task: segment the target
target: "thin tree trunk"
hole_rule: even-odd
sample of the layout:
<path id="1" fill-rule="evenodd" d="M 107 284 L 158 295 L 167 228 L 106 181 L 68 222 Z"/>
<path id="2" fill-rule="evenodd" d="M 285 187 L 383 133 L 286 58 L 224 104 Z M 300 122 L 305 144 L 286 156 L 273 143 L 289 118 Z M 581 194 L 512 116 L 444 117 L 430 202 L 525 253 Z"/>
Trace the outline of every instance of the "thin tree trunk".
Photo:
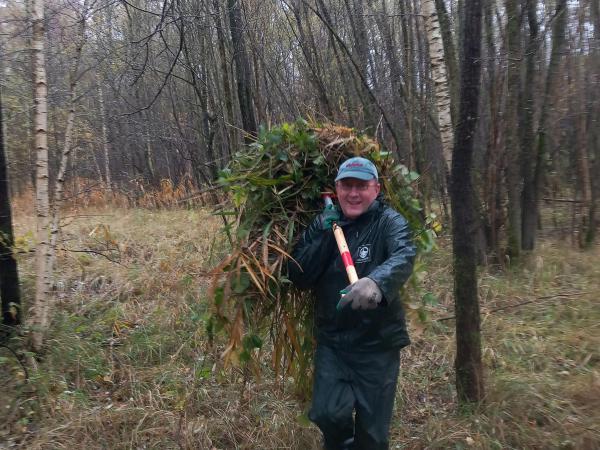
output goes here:
<path id="1" fill-rule="evenodd" d="M 227 63 L 228 59 L 225 45 L 226 41 L 224 30 L 225 22 L 222 17 L 220 5 L 220 0 L 213 0 L 213 7 L 215 11 L 214 18 L 217 34 L 218 51 L 219 55 L 219 61 L 222 79 L 223 93 L 226 114 L 224 118 L 225 126 L 224 134 L 226 139 L 226 145 L 228 150 L 226 155 L 228 159 L 231 155 L 231 151 L 230 144 L 237 142 L 235 128 L 230 126 L 235 120 L 233 105 L 233 97 L 231 89 L 230 74 L 230 69 Z"/>
<path id="2" fill-rule="evenodd" d="M 535 146 L 533 124 L 535 103 L 533 98 L 535 86 L 535 81 L 538 40 L 537 7 L 537 0 L 523 0 L 526 5 L 529 29 L 529 35 L 526 53 L 525 79 L 522 94 L 522 103 L 520 108 L 521 152 L 521 164 L 523 181 L 522 198 L 522 219 L 521 223 L 522 229 L 522 250 L 532 250 L 534 246 L 535 235 L 530 233 L 536 229 L 535 217 L 527 213 L 528 210 L 535 208 L 535 192 L 533 167 Z"/>
<path id="3" fill-rule="evenodd" d="M 422 0 L 421 4 L 427 36 L 427 42 L 429 50 L 430 64 L 434 90 L 438 124 L 442 147 L 443 156 L 446 163 L 447 170 L 450 172 L 452 156 L 452 147 L 454 139 L 452 125 L 451 102 L 450 88 L 446 71 L 446 65 L 444 57 L 444 48 L 436 9 L 434 4 L 434 0 Z"/>
<path id="4" fill-rule="evenodd" d="M 581 214 L 579 234 L 578 233 L 580 249 L 586 247 L 586 232 L 589 228 L 589 217 L 588 213 L 590 209 L 592 200 L 592 189 L 590 171 L 590 165 L 588 159 L 588 133 L 587 124 L 588 120 L 587 97 L 587 90 L 585 72 L 585 65 L 586 51 L 584 50 L 586 45 L 585 38 L 585 9 L 580 0 L 578 32 L 579 34 L 579 52 L 575 52 L 574 58 L 576 67 L 575 66 L 576 98 L 574 108 L 580 108 L 576 119 L 575 134 L 576 132 L 575 143 L 577 158 L 579 189 L 581 193 Z"/>
<path id="5" fill-rule="evenodd" d="M 205 148 L 197 152 L 196 158 L 203 160 L 204 165 L 208 170 L 207 178 L 209 181 L 215 179 L 218 173 L 218 159 L 214 151 L 214 122 L 216 118 L 213 113 L 209 110 L 208 101 L 208 71 L 204 65 L 198 66 L 193 63 L 189 48 L 187 43 L 184 39 L 183 48 L 183 53 L 191 79 L 191 83 L 199 106 L 198 110 L 194 112 L 194 116 L 199 117 L 199 139 Z M 203 40 L 202 33 L 200 32 L 200 39 Z M 205 42 L 200 42 L 202 48 Z"/>
<path id="6" fill-rule="evenodd" d="M 72 151 L 72 158 L 70 159 L 71 171 L 72 177 L 71 175 L 72 185 L 72 200 L 75 206 L 76 206 L 79 198 L 80 190 L 79 180 L 77 150 L 77 146 L 75 146 Z"/>
<path id="7" fill-rule="evenodd" d="M 401 20 L 402 37 L 404 50 L 403 55 L 406 77 L 406 95 L 408 108 L 406 114 L 408 146 L 408 167 L 413 169 L 418 165 L 417 161 L 420 157 L 419 152 L 418 145 L 415 138 L 415 131 L 416 115 L 413 110 L 416 89 L 415 82 L 414 54 L 413 47 L 413 37 L 409 23 L 411 15 L 407 8 L 408 2 L 401 1 L 399 4 L 400 16 L 410 18 L 407 20 Z M 442 200 L 445 204 L 445 193 Z"/>
<path id="8" fill-rule="evenodd" d="M 354 61 L 355 71 L 359 78 L 355 78 L 356 90 L 361 100 L 364 120 L 364 124 L 374 133 L 378 122 L 375 102 L 373 100 L 373 93 L 371 88 L 375 83 L 373 75 L 369 70 L 369 45 L 362 4 L 362 0 L 344 0 L 353 37 L 354 47 L 354 51 L 347 56 Z"/>
<path id="9" fill-rule="evenodd" d="M 3 324 L 7 326 L 15 326 L 21 324 L 21 307 L 17 261 L 14 256 L 13 251 L 14 238 L 12 224 L 12 219 L 8 173 L 8 163 L 5 151 L 3 110 L 2 99 L 0 90 L 0 296 L 2 307 Z"/>
<path id="10" fill-rule="evenodd" d="M 376 26 L 381 37 L 383 47 L 384 57 L 389 65 L 390 74 L 391 100 L 391 104 L 396 106 L 391 111 L 391 119 L 398 135 L 402 140 L 402 147 L 406 148 L 406 161 L 410 160 L 412 153 L 412 136 L 410 135 L 412 115 L 409 112 L 410 109 L 407 103 L 407 91 L 404 85 L 405 82 L 403 72 L 400 63 L 400 55 L 403 54 L 398 52 L 398 46 L 390 25 L 388 9 L 384 0 L 381 4 L 381 9 L 377 9 L 372 5 L 372 10 L 375 17 Z M 412 162 L 407 163 L 410 167 Z"/>
<path id="11" fill-rule="evenodd" d="M 145 120 L 146 124 L 145 136 L 146 140 L 143 153 L 144 159 L 145 164 L 149 174 L 150 182 L 152 186 L 158 186 L 154 164 L 154 153 L 151 141 L 151 136 L 150 121 L 147 117 Z"/>
<path id="12" fill-rule="evenodd" d="M 108 136 L 108 121 L 105 104 L 103 86 L 104 82 L 103 75 L 97 72 L 95 79 L 97 86 L 101 131 L 102 148 L 104 160 L 104 189 L 109 199 L 112 199 L 112 184 L 110 150 L 110 142 Z M 112 27 L 111 7 L 98 11 L 99 19 L 102 27 L 107 29 L 107 34 L 110 48 L 114 48 L 113 43 L 111 25 Z M 90 0 L 84 0 L 82 16 L 79 26 L 79 37 L 81 44 L 78 50 L 75 61 L 79 62 L 81 50 L 85 42 L 86 17 L 88 10 Z M 75 85 L 72 86 L 72 95 L 75 90 Z M 97 46 L 100 47 L 100 42 L 97 42 Z M 72 84 L 76 80 L 73 78 Z"/>
<path id="13" fill-rule="evenodd" d="M 32 55 L 34 59 L 34 83 L 35 87 L 34 110 L 36 161 L 36 194 L 37 238 L 35 271 L 36 275 L 36 291 L 34 301 L 29 311 L 28 324 L 31 331 L 30 340 L 32 349 L 37 352 L 41 351 L 44 341 L 44 336 L 48 326 L 48 321 L 50 294 L 50 281 L 47 264 L 49 253 L 49 191 L 47 125 L 47 86 L 45 62 L 45 51 L 44 0 L 33 0 L 32 7 L 32 26 L 33 30 L 32 43 Z"/>
<path id="14" fill-rule="evenodd" d="M 597 206 L 600 196 L 600 183 L 597 178 L 592 178 L 592 196 L 588 213 L 588 227 L 585 233 L 585 246 L 590 248 L 595 239 L 598 225 L 597 212 L 598 208 Z M 598 131 L 594 132 L 596 139 L 594 140 L 590 139 L 590 143 L 593 147 L 594 162 L 593 163 L 593 173 L 597 174 L 600 173 L 600 155 L 598 139 L 600 138 Z"/>
<path id="15" fill-rule="evenodd" d="M 425 144 L 426 140 L 431 134 L 430 127 L 436 125 L 435 121 L 431 119 L 431 108 L 429 104 L 429 98 L 435 97 L 431 84 L 427 81 L 432 78 L 430 65 L 427 58 L 423 57 L 427 52 L 427 39 L 423 21 L 417 19 L 417 15 L 420 11 L 419 5 L 422 0 L 412 0 L 412 10 L 415 15 L 412 29 L 416 63 L 414 67 L 416 71 L 416 78 L 414 102 L 414 107 L 417 112 L 415 126 L 415 134 L 417 146 L 416 168 L 418 173 L 423 173 L 430 164 L 427 157 L 431 154 L 425 151 Z M 448 168 L 441 164 L 445 174 L 449 177 L 449 172 Z M 440 155 L 440 160 L 444 159 L 443 155 Z M 447 184 L 442 187 L 447 190 Z M 428 118 L 422 121 L 421 118 Z"/>
<path id="16" fill-rule="evenodd" d="M 234 57 L 237 79 L 237 84 L 238 98 L 242 119 L 242 123 L 243 127 L 246 132 L 245 141 L 250 143 L 256 134 L 258 129 L 253 104 L 253 95 L 251 83 L 251 69 L 244 34 L 244 23 L 242 17 L 241 0 L 228 0 L 230 28 L 234 53 Z"/>
<path id="17" fill-rule="evenodd" d="M 27 108 L 27 118 L 30 125 L 27 129 L 28 160 L 30 169 L 29 174 L 32 188 L 35 190 L 36 182 L 36 160 L 37 156 L 35 153 L 35 126 L 33 114 L 33 108 Z M 26 48 L 33 49 L 32 36 L 32 24 L 33 16 L 32 9 L 34 0 L 24 0 L 25 9 L 25 13 L 28 21 L 27 26 L 31 33 L 27 33 L 25 41 Z M 28 78 L 30 82 L 31 94 L 31 98 L 35 98 L 35 61 L 32 55 L 29 62 L 31 72 Z"/>
<path id="18" fill-rule="evenodd" d="M 86 21 L 88 12 L 89 0 L 84 0 L 82 8 L 81 16 L 78 23 L 78 30 L 76 46 L 69 77 L 69 110 L 68 112 L 63 147 L 60 164 L 55 186 L 52 210 L 52 220 L 50 232 L 50 245 L 47 264 L 48 276 L 52 279 L 53 275 L 58 237 L 60 229 L 60 212 L 63 201 L 63 195 L 66 172 L 72 148 L 73 136 L 73 130 L 75 119 L 75 112 L 79 65 L 81 59 L 81 55 L 85 40 Z M 103 107 L 100 112 L 103 114 Z"/>
<path id="19" fill-rule="evenodd" d="M 456 370 L 456 384 L 459 401 L 463 403 L 482 401 L 484 393 L 483 368 L 481 354 L 480 312 L 479 307 L 476 268 L 476 227 L 473 200 L 472 170 L 473 142 L 477 123 L 480 83 L 481 57 L 482 0 L 465 0 L 465 21 L 463 29 L 463 43 L 461 75 L 461 91 L 458 123 L 456 131 L 452 165 L 451 188 L 453 249 L 454 261 L 454 281 L 457 351 L 455 364 Z"/>
<path id="20" fill-rule="evenodd" d="M 342 82 L 343 95 L 345 96 L 343 99 L 343 104 L 345 107 L 347 116 L 346 120 L 353 124 L 357 122 L 355 116 L 355 107 L 349 84 L 347 80 L 353 76 L 347 72 L 343 59 L 340 54 L 338 47 L 340 46 L 336 36 L 332 27 L 332 21 L 325 3 L 321 0 L 317 0 L 317 7 L 320 12 L 319 16 L 326 27 L 328 32 L 329 44 L 333 50 L 334 56 L 339 73 L 340 79 L 345 81 Z M 340 113 L 344 113 L 344 107 L 340 105 Z"/>
<path id="21" fill-rule="evenodd" d="M 459 79 L 458 62 L 456 54 L 451 22 L 444 0 L 435 0 L 436 8 L 441 32 L 444 51 L 444 58 L 446 65 L 446 69 L 450 92 L 451 102 L 452 122 L 455 126 L 458 114 L 459 90 Z"/>
<path id="22" fill-rule="evenodd" d="M 316 54 L 316 49 L 311 45 L 311 41 L 308 37 L 305 29 L 306 13 L 306 7 L 302 0 L 295 0 L 292 5 L 292 9 L 298 30 L 299 35 L 298 40 L 301 49 L 307 64 L 307 78 L 316 90 L 320 108 L 319 109 L 325 113 L 327 117 L 333 118 L 333 111 L 322 79 L 320 75 L 322 71 L 318 65 Z"/>
<path id="23" fill-rule="evenodd" d="M 397 149 L 401 148 L 401 141 L 395 129 L 392 125 L 388 114 L 379 102 L 369 87 L 367 79 L 363 77 L 359 67 L 352 57 L 351 53 L 339 35 L 335 32 L 327 9 L 323 1 L 324 0 L 318 0 L 319 9 L 323 12 L 322 13 L 311 7 L 312 11 L 316 14 L 321 21 L 328 29 L 332 38 L 334 38 L 344 52 L 349 61 L 352 65 L 354 74 L 359 76 L 365 91 L 368 95 L 373 105 L 375 105 L 381 114 L 383 122 L 391 134 Z"/>
<path id="24" fill-rule="evenodd" d="M 393 98 L 394 104 L 399 105 L 401 110 L 400 114 L 405 126 L 408 125 L 406 110 L 407 110 L 405 89 L 403 85 L 403 79 L 402 70 L 400 66 L 397 49 L 397 45 L 389 23 L 389 16 L 385 0 L 381 4 L 381 11 L 374 10 L 376 24 L 382 39 L 385 53 L 390 69 L 390 81 L 392 88 Z"/>
<path id="25" fill-rule="evenodd" d="M 598 89 L 594 89 L 590 99 L 590 104 L 589 108 L 590 112 L 589 138 L 588 143 L 593 162 L 592 163 L 592 171 L 595 175 L 600 173 L 600 131 L 597 125 L 597 121 L 600 116 L 600 96 L 598 93 Z M 592 86 L 600 84 L 600 2 L 593 0 L 591 2 L 591 17 L 594 28 L 593 40 L 594 46 L 594 50 L 589 61 L 592 75 Z M 592 196 L 588 213 L 588 228 L 586 232 L 585 240 L 586 246 L 590 246 L 595 241 L 598 224 L 598 220 L 596 216 L 600 199 L 600 181 L 596 175 L 592 180 L 592 188 L 591 192 Z"/>
<path id="26" fill-rule="evenodd" d="M 204 66 L 202 68 L 201 75 L 203 82 L 202 95 L 203 93 L 203 100 L 201 104 L 202 110 L 202 125 L 204 132 L 204 137 L 206 148 L 206 153 L 205 164 L 208 168 L 210 174 L 211 182 L 218 177 L 219 165 L 219 159 L 215 153 L 214 147 L 215 127 L 216 118 L 209 105 L 209 91 L 210 81 L 208 69 Z"/>
<path id="27" fill-rule="evenodd" d="M 558 0 L 556 4 L 556 12 L 552 29 L 552 47 L 550 59 L 547 71 L 545 87 L 538 128 L 536 147 L 536 158 L 533 183 L 528 188 L 533 190 L 529 194 L 533 200 L 531 208 L 523 209 L 523 214 L 527 216 L 523 221 L 527 229 L 528 238 L 526 250 L 532 250 L 535 245 L 535 239 L 537 232 L 540 199 L 541 199 L 546 168 L 546 128 L 557 78 L 557 73 L 561 58 L 562 49 L 565 39 L 565 32 L 567 20 L 567 0 Z"/>
<path id="28" fill-rule="evenodd" d="M 489 101 L 490 127 L 485 160 L 486 162 L 485 200 L 487 205 L 487 214 L 488 222 L 487 241 L 488 249 L 495 253 L 497 259 L 501 258 L 498 237 L 502 222 L 501 190 L 499 181 L 501 177 L 501 156 L 499 150 L 500 130 L 499 109 L 498 105 L 501 96 L 499 87 L 502 83 L 502 76 L 496 71 L 496 60 L 497 48 L 495 44 L 492 5 L 488 2 L 484 7 L 485 19 L 487 54 L 487 71 L 489 79 Z"/>
<path id="29" fill-rule="evenodd" d="M 103 176 L 100 164 L 93 145 L 89 145 L 89 151 L 91 152 L 92 158 L 94 162 L 94 166 L 96 170 L 99 185 L 103 182 Z"/>
<path id="30" fill-rule="evenodd" d="M 259 58 L 256 46 L 253 46 L 252 56 L 253 64 L 253 78 L 254 76 L 253 85 L 254 89 L 253 89 L 255 101 L 256 109 L 258 116 L 258 121 L 263 124 L 268 122 L 267 116 L 267 112 L 265 104 L 263 100 L 263 93 L 261 87 L 261 75 L 260 77 L 261 70 Z"/>
<path id="31" fill-rule="evenodd" d="M 519 257 L 521 248 L 521 185 L 520 152 L 518 138 L 518 115 L 520 84 L 520 63 L 521 59 L 520 18 L 517 5 L 517 0 L 506 0 L 505 4 L 507 17 L 506 35 L 507 39 L 507 79 L 505 115 L 504 121 L 505 153 L 507 158 L 506 175 L 506 185 L 508 197 L 508 228 L 507 232 L 508 242 L 508 254 L 513 260 Z"/>
<path id="32" fill-rule="evenodd" d="M 112 186 L 110 164 L 110 144 L 108 139 L 107 124 L 103 91 L 101 81 L 97 79 L 98 87 L 98 98 L 100 111 L 101 131 L 102 146 L 104 158 L 105 190 L 109 197 L 112 198 Z"/>

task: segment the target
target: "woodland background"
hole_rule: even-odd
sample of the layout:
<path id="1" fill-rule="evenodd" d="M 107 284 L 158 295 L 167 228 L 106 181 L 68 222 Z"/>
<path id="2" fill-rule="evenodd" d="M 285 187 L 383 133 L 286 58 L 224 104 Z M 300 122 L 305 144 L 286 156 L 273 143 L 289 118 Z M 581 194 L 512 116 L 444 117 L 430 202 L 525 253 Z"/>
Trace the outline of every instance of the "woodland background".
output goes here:
<path id="1" fill-rule="evenodd" d="M 392 435 L 397 448 L 598 448 L 600 398 L 598 306 L 593 295 L 598 283 L 597 211 L 600 167 L 600 3 L 595 0 L 438 0 L 432 1 L 344 0 L 50 1 L 0 2 L 0 66 L 3 152 L 0 180 L 9 187 L 2 195 L 3 254 L 19 264 L 20 290 L 25 308 L 14 310 L 3 290 L 3 317 L 8 326 L 20 315 L 34 325 L 31 352 L 21 336 L 13 336 L 0 357 L 8 401 L 1 411 L 7 418 L 1 436 L 8 448 L 59 448 L 84 443 L 92 448 L 265 448 L 317 448 L 317 432 L 307 424 L 284 379 L 249 381 L 246 370 L 222 374 L 218 354 L 203 334 L 208 311 L 200 305 L 207 294 L 206 273 L 228 249 L 218 237 L 218 221 L 207 212 L 224 197 L 214 184 L 220 172 L 261 130 L 302 117 L 350 126 L 373 136 L 417 177 L 412 184 L 425 214 L 435 213 L 443 226 L 437 250 L 424 257 L 419 271 L 424 290 L 416 305 L 421 320 L 411 323 L 415 344 L 408 352 Z M 461 227 L 449 223 L 459 204 L 470 205 L 466 231 L 480 269 L 474 292 L 482 309 L 483 344 L 478 351 L 487 379 L 486 403 L 465 410 L 453 389 L 454 309 L 451 239 Z M 465 170 L 452 165 L 463 142 L 454 138 L 467 122 L 476 127 L 468 137 L 470 152 Z M 458 179 L 473 182 L 467 196 L 450 198 Z M 478 90 L 468 115 L 466 88 Z"/>
<path id="2" fill-rule="evenodd" d="M 68 177 L 75 194 L 100 186 L 126 194 L 133 205 L 145 190 L 156 189 L 164 179 L 176 186 L 188 183 L 197 190 L 214 180 L 249 132 L 303 116 L 348 125 L 375 136 L 409 168 L 421 174 L 420 191 L 427 201 L 439 200 L 445 182 L 435 85 L 448 87 L 453 123 L 458 115 L 461 2 L 436 1 L 438 31 L 427 29 L 423 8 L 431 2 L 389 1 L 228 1 L 106 2 L 89 0 L 85 2 L 45 2 L 45 50 L 48 81 L 48 132 L 50 176 L 56 178 L 66 138 L 71 139 Z M 596 203 L 598 163 L 598 139 L 600 15 L 597 1 L 516 1 L 484 1 L 481 59 L 482 69 L 474 159 L 477 204 L 486 251 L 500 253 L 508 247 L 501 229 L 520 234 L 517 225 L 532 207 L 532 197 L 563 197 L 582 201 L 582 216 Z M 33 74 L 30 46 L 33 35 L 30 3 L 5 1 L 2 8 L 2 63 L 4 119 L 12 191 L 20 194 L 35 182 L 32 118 Z M 442 37 L 442 59 L 430 59 L 429 41 Z M 441 61 L 446 77 L 433 77 Z M 65 136 L 71 113 L 74 121 L 70 136 Z M 532 248 L 532 237 L 527 237 L 525 247 Z M 594 233 L 591 224 L 582 231 Z M 518 253 L 516 243 L 509 251 Z"/>

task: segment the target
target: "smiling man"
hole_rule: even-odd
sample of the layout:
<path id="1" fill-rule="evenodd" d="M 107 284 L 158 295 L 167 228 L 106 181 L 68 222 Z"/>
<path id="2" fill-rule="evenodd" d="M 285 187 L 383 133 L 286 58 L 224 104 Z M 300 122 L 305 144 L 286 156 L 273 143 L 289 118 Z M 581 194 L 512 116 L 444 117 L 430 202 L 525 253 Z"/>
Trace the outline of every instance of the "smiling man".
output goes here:
<path id="1" fill-rule="evenodd" d="M 315 317 L 317 347 L 314 360 L 315 369 L 312 404 L 309 414 L 310 419 L 318 425 L 323 434 L 325 449 L 356 449 L 373 450 L 389 448 L 389 429 L 393 408 L 400 361 L 400 349 L 409 343 L 400 296 L 400 289 L 412 272 L 415 250 L 407 221 L 383 201 L 376 166 L 368 159 L 357 157 L 346 160 L 339 168 L 335 183 L 340 210 L 326 207 L 305 231 L 294 249 L 288 268 L 289 277 L 298 288 L 313 289 L 316 298 Z M 331 225 L 335 222 L 342 227 L 359 277 L 355 283 L 348 285 L 347 275 L 333 236 Z"/>
<path id="2" fill-rule="evenodd" d="M 374 165 L 370 161 L 363 158 L 352 158 L 341 167 L 340 172 L 336 178 L 336 191 L 342 211 L 347 218 L 354 220 L 367 211 L 380 192 L 380 185 L 377 178 L 377 171 Z"/>

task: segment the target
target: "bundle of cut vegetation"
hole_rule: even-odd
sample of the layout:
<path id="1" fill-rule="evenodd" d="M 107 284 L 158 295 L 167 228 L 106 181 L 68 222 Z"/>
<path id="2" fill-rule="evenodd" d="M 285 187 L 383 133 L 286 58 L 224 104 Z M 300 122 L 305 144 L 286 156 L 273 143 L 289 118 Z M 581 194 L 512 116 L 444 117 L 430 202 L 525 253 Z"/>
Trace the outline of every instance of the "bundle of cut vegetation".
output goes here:
<path id="1" fill-rule="evenodd" d="M 400 164 L 373 139 L 350 128 L 329 123 L 322 124 L 300 120 L 260 131 L 257 141 L 236 153 L 231 164 L 221 174 L 220 183 L 229 194 L 230 201 L 217 212 L 225 218 L 224 230 L 231 244 L 231 253 L 215 268 L 210 297 L 213 301 L 213 315 L 207 326 L 210 338 L 222 331 L 228 340 L 222 355 L 226 365 L 242 365 L 259 376 L 261 355 L 266 352 L 265 337 L 269 337 L 272 368 L 277 376 L 293 377 L 298 394 L 306 394 L 309 389 L 311 360 L 313 347 L 312 328 L 312 299 L 310 293 L 297 290 L 286 277 L 286 265 L 293 247 L 303 230 L 323 207 L 322 192 L 334 192 L 333 181 L 340 163 L 351 156 L 362 156 L 371 159 L 377 165 L 385 201 L 404 215 L 411 224 L 415 239 L 421 252 L 432 249 L 434 233 L 429 226 L 434 218 L 425 216 L 417 198 L 416 183 L 419 176 Z"/>

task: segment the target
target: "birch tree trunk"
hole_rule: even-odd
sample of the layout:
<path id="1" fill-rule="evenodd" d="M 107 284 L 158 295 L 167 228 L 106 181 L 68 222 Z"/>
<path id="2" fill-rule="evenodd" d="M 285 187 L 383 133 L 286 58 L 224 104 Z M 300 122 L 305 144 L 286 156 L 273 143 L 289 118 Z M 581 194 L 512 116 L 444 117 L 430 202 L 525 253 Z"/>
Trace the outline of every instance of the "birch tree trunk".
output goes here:
<path id="1" fill-rule="evenodd" d="M 51 283 L 53 275 L 58 237 L 60 229 L 60 212 L 63 200 L 63 195 L 66 171 L 68 166 L 69 158 L 72 148 L 74 124 L 75 120 L 76 90 L 78 82 L 78 74 L 82 51 L 85 41 L 85 36 L 86 18 L 88 11 L 89 0 L 85 0 L 82 9 L 81 16 L 78 22 L 78 29 L 76 45 L 69 76 L 69 108 L 59 169 L 56 181 L 53 200 L 52 211 L 52 220 L 50 232 L 50 242 L 47 265 L 47 271 Z M 101 119 L 103 124 L 105 120 Z"/>
<path id="2" fill-rule="evenodd" d="M 154 165 L 154 151 L 152 145 L 151 121 L 148 116 L 147 111 L 144 112 L 143 116 L 146 116 L 145 121 L 145 138 L 146 142 L 143 151 L 143 155 L 145 164 L 150 180 L 151 185 L 154 187 L 158 185 L 158 181 L 156 177 L 156 173 Z"/>
<path id="3" fill-rule="evenodd" d="M 28 324 L 31 331 L 30 338 L 31 348 L 38 353 L 42 349 L 45 332 L 48 326 L 48 311 L 50 295 L 50 279 L 47 265 L 49 254 L 49 192 L 47 126 L 47 86 L 45 62 L 45 51 L 44 0 L 32 0 L 32 55 L 34 62 L 34 87 L 35 91 L 34 106 L 34 114 L 36 158 L 36 192 L 37 240 L 35 264 L 36 280 L 36 291 L 34 300 L 29 312 Z"/>
<path id="4" fill-rule="evenodd" d="M 105 107 L 103 83 L 105 75 L 109 69 L 105 66 L 103 70 L 99 70 L 96 74 L 95 80 L 97 84 L 97 90 L 101 130 L 102 149 L 104 160 L 104 183 L 105 193 L 108 194 L 108 198 L 112 200 L 112 180 L 110 166 L 110 145 L 108 137 L 106 108 Z M 82 16 L 78 26 L 78 37 L 79 43 L 74 56 L 71 74 L 71 91 L 72 99 L 74 99 L 76 83 L 76 76 L 83 46 L 85 43 L 86 18 L 91 0 L 84 0 Z M 97 12 L 99 25 L 107 30 L 108 42 L 111 48 L 113 48 L 111 11 L 110 7 L 101 9 Z M 100 40 L 95 43 L 100 54 Z M 99 181 L 103 180 L 100 177 Z"/>
<path id="5" fill-rule="evenodd" d="M 450 17 L 446 8 L 445 0 L 435 0 L 435 3 L 441 32 L 444 51 L 444 59 L 446 64 L 447 74 L 449 85 L 451 100 L 452 122 L 455 127 L 458 113 L 459 79 L 458 61 L 457 58 Z M 456 29 L 455 33 L 459 33 Z"/>
<path id="6" fill-rule="evenodd" d="M 436 8 L 433 0 L 423 0 L 421 5 L 425 26 L 427 33 L 427 41 L 430 59 L 430 65 L 434 86 L 437 117 L 443 155 L 446 163 L 447 170 L 450 171 L 452 160 L 452 151 L 454 136 L 452 125 L 451 98 L 444 57 L 444 48 Z"/>
<path id="7" fill-rule="evenodd" d="M 35 135 L 34 113 L 33 108 L 27 108 L 27 120 L 29 125 L 27 128 L 27 139 L 29 170 L 28 175 L 33 189 L 35 189 L 36 181 L 36 170 Z M 25 48 L 33 49 L 32 36 L 32 23 L 33 17 L 32 6 L 33 0 L 24 0 L 24 10 L 27 23 L 27 27 L 30 32 L 25 34 Z M 28 62 L 29 63 L 30 73 L 27 78 L 31 92 L 31 99 L 35 98 L 35 62 L 33 56 L 31 55 Z"/>
<path id="8" fill-rule="evenodd" d="M 110 145 L 108 139 L 106 116 L 105 110 L 104 95 L 102 87 L 101 80 L 97 80 L 98 86 L 97 85 L 99 107 L 100 111 L 101 131 L 102 146 L 104 159 L 104 166 L 105 190 L 109 197 L 112 198 L 112 184 L 110 166 Z M 74 95 L 74 86 L 73 88 L 72 95 Z"/>

